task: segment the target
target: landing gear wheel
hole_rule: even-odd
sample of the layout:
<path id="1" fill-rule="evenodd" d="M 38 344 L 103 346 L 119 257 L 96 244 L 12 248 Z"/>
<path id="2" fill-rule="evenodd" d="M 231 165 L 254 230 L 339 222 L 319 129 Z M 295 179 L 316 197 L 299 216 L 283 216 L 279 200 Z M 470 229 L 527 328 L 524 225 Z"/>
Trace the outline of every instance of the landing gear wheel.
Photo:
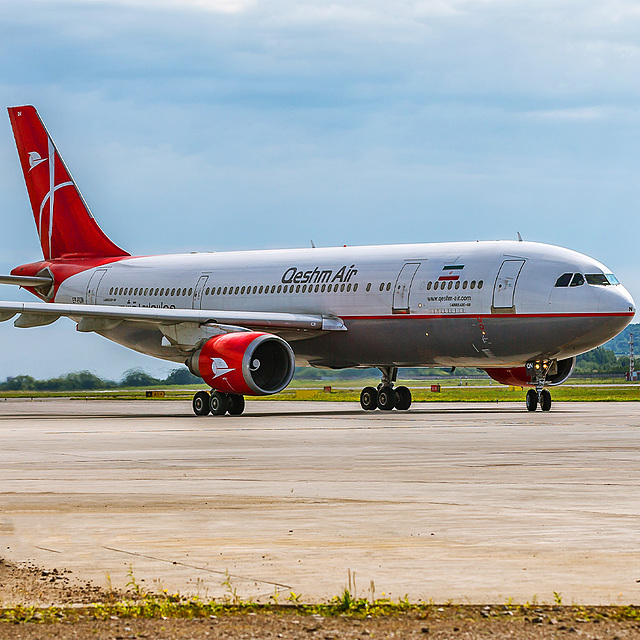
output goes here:
<path id="1" fill-rule="evenodd" d="M 542 389 L 540 396 L 540 404 L 542 411 L 549 411 L 551 408 L 552 401 L 550 392 L 546 389 Z"/>
<path id="2" fill-rule="evenodd" d="M 366 411 L 372 411 L 376 409 L 378 405 L 377 406 L 378 391 L 373 387 L 365 387 L 362 391 L 360 395 L 360 403 L 362 408 Z"/>
<path id="3" fill-rule="evenodd" d="M 528 389 L 526 396 L 526 404 L 527 410 L 532 412 L 536 410 L 538 402 L 538 395 L 536 389 Z"/>
<path id="4" fill-rule="evenodd" d="M 396 391 L 391 387 L 387 386 L 383 386 L 378 390 L 377 397 L 377 404 L 380 409 L 384 411 L 389 411 L 393 410 L 396 405 L 397 398 Z"/>
<path id="5" fill-rule="evenodd" d="M 410 407 L 412 402 L 412 398 L 410 390 L 404 386 L 400 386 L 395 388 L 396 397 L 396 401 L 395 408 L 398 410 L 408 410 Z"/>
<path id="6" fill-rule="evenodd" d="M 229 394 L 228 399 L 229 403 L 228 410 L 229 415 L 241 415 L 245 408 L 245 401 L 244 396 L 235 394 Z"/>
<path id="7" fill-rule="evenodd" d="M 229 405 L 229 400 L 227 394 L 219 391 L 212 391 L 210 398 L 210 411 L 212 415 L 223 415 L 227 412 Z"/>
<path id="8" fill-rule="evenodd" d="M 194 396 L 192 402 L 192 407 L 194 412 L 196 416 L 204 416 L 209 414 L 210 410 L 210 397 L 208 392 L 204 391 L 198 391 Z"/>

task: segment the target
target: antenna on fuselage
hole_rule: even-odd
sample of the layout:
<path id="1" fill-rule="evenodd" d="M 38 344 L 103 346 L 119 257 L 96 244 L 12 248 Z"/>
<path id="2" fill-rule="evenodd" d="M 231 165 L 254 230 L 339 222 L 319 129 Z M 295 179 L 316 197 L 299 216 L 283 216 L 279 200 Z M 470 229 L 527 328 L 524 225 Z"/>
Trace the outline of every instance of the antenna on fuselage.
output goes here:
<path id="1" fill-rule="evenodd" d="M 520 233 L 521 232 L 517 232 L 518 241 L 521 242 L 523 241 L 522 237 Z"/>
<path id="2" fill-rule="evenodd" d="M 313 240 L 310 241 L 311 245 L 311 248 L 316 248 L 316 245 L 315 245 Z"/>

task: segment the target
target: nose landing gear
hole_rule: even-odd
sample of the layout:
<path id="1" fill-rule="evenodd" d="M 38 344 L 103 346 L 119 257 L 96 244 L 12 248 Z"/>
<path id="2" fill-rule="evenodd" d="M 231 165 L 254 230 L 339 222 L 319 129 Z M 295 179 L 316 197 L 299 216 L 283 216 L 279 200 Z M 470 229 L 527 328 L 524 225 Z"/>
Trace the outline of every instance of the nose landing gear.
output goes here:
<path id="1" fill-rule="evenodd" d="M 539 404 L 542 411 L 549 411 L 551 408 L 552 401 L 550 391 L 544 388 L 546 377 L 553 363 L 547 360 L 528 362 L 526 365 L 526 370 L 531 380 L 535 385 L 535 389 L 529 389 L 526 396 L 526 406 L 528 411 L 535 411 Z"/>
<path id="2" fill-rule="evenodd" d="M 244 396 L 236 394 L 229 394 L 214 390 L 210 392 L 204 391 L 200 391 L 195 394 L 192 401 L 192 408 L 196 416 L 215 415 L 224 415 L 227 413 L 230 415 L 241 415 L 245 408 L 245 403 Z"/>
<path id="3" fill-rule="evenodd" d="M 360 397 L 361 407 L 366 411 L 372 411 L 378 408 L 384 411 L 390 411 L 394 409 L 401 410 L 407 410 L 411 407 L 412 398 L 410 390 L 404 386 L 393 387 L 397 377 L 397 367 L 379 367 L 382 374 L 382 379 L 377 388 L 371 387 L 365 387 L 362 391 Z"/>

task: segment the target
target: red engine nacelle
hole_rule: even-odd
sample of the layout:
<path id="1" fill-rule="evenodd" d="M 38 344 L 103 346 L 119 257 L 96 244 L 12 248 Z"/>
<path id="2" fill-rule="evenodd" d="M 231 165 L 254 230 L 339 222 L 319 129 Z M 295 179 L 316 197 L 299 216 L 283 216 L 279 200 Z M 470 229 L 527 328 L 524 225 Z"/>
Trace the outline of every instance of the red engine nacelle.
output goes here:
<path id="1" fill-rule="evenodd" d="M 535 385 L 525 366 L 512 368 L 487 368 L 483 370 L 493 379 L 505 385 L 520 386 L 535 386 Z M 561 384 L 569 378 L 573 371 L 576 361 L 575 357 L 557 361 L 549 370 L 546 377 L 545 386 L 553 386 Z"/>
<path id="2" fill-rule="evenodd" d="M 283 390 L 291 381 L 295 368 L 294 354 L 288 343 L 275 335 L 261 332 L 239 332 L 219 335 L 209 339 L 204 345 L 190 356 L 186 363 L 192 373 L 200 377 L 213 389 L 228 393 L 257 396 L 274 394 Z"/>

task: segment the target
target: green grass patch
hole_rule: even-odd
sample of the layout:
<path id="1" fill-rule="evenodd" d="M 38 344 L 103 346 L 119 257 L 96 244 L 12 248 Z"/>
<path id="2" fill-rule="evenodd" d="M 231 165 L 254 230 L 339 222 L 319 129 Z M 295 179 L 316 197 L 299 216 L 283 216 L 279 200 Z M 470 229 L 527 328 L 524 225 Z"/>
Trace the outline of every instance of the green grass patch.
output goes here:
<path id="1" fill-rule="evenodd" d="M 206 385 L 195 385 L 186 387 L 157 386 L 145 388 L 118 389 L 102 391 L 10 391 L 0 392 L 0 398 L 44 399 L 49 398 L 67 398 L 90 401 L 101 400 L 128 400 L 132 401 L 147 400 L 172 400 L 190 402 L 194 393 Z M 497 384 L 481 386 L 476 384 L 459 386 L 445 386 L 441 382 L 441 392 L 435 393 L 431 391 L 430 384 L 423 381 L 402 381 L 402 383 L 411 389 L 414 402 L 484 402 L 488 403 L 513 402 L 523 402 L 527 391 L 518 387 L 509 387 Z M 640 402 L 640 385 L 626 384 L 613 384 L 609 386 L 589 386 L 585 384 L 571 384 L 550 388 L 554 402 Z M 351 380 L 347 386 L 326 385 L 332 391 L 324 391 L 324 385 L 293 384 L 281 393 L 275 395 L 258 397 L 247 396 L 247 400 L 276 401 L 315 401 L 338 402 L 359 402 L 361 388 L 367 385 L 375 386 L 378 382 L 363 380 L 356 388 Z M 146 389 L 163 390 L 165 394 L 164 398 L 146 398 Z"/>
<path id="2" fill-rule="evenodd" d="M 291 593 L 286 602 L 281 604 L 273 597 L 273 602 L 263 604 L 226 597 L 219 601 L 202 601 L 197 598 L 186 598 L 179 595 L 143 595 L 135 599 L 70 607 L 40 607 L 19 605 L 12 607 L 0 608 L 0 621 L 12 623 L 41 623 L 72 622 L 89 619 L 102 620 L 129 618 L 203 618 L 240 615 L 250 613 L 278 615 L 320 615 L 324 617 L 349 616 L 359 618 L 370 617 L 387 617 L 411 614 L 424 618 L 447 619 L 461 619 L 500 618 L 505 615 L 528 620 L 533 616 L 573 618 L 588 621 L 608 619 L 622 621 L 640 621 L 640 608 L 634 605 L 618 606 L 542 605 L 537 603 L 480 605 L 438 604 L 431 602 L 410 602 L 406 597 L 398 600 L 357 598 L 345 589 L 342 594 L 322 603 L 308 604 L 300 603 L 298 595 Z"/>

